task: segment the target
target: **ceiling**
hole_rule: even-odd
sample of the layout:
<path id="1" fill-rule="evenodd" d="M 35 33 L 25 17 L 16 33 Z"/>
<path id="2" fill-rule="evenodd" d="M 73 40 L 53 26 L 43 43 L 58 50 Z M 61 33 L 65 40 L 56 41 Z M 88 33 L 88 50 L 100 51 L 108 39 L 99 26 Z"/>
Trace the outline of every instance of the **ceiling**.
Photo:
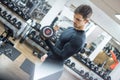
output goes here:
<path id="1" fill-rule="evenodd" d="M 120 20 L 118 20 L 115 16 L 115 14 L 120 14 L 120 0 L 89 0 L 103 11 L 115 21 L 120 24 Z"/>

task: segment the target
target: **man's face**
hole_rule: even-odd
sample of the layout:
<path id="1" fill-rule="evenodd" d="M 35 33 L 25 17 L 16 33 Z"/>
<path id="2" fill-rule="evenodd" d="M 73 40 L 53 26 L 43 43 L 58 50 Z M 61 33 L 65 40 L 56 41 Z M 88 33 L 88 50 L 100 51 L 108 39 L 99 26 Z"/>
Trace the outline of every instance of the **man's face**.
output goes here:
<path id="1" fill-rule="evenodd" d="M 82 15 L 78 14 L 74 14 L 74 26 L 76 29 L 80 29 L 83 28 L 88 21 L 87 19 L 84 19 Z"/>

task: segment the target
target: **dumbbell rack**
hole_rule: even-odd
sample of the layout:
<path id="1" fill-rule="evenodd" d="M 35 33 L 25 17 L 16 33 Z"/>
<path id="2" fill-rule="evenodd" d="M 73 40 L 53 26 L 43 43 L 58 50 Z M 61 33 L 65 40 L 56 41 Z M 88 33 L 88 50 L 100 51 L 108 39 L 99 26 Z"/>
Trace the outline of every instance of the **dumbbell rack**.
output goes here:
<path id="1" fill-rule="evenodd" d="M 1 3 L 0 4 L 0 21 L 11 29 L 13 30 L 14 35 L 12 35 L 16 38 L 17 38 L 21 35 L 24 30 L 25 30 L 26 26 L 25 27 L 26 23 L 25 20 L 21 18 L 15 13 L 12 11 L 5 5 Z M 7 19 L 6 16 L 9 16 L 7 15 L 11 16 L 10 19 Z M 16 22 L 12 22 L 12 19 L 16 20 Z M 16 25 L 16 23 L 21 23 L 18 25 Z M 4 15 L 3 12 L 6 12 Z"/>
<path id="2" fill-rule="evenodd" d="M 40 37 L 41 33 L 40 33 L 40 27 L 42 26 L 40 24 L 38 25 L 39 27 L 36 26 L 34 25 L 33 27 L 32 25 L 29 24 L 27 25 L 27 29 L 23 32 L 23 34 L 21 35 L 23 39 L 20 40 L 20 43 L 22 43 L 24 39 L 26 43 L 26 42 L 29 44 L 35 49 L 39 50 L 40 54 L 42 52 L 42 53 L 47 53 L 49 49 L 49 47 L 46 45 L 46 43 L 41 39 L 41 37 Z M 34 32 L 35 34 L 33 34 L 31 35 L 32 32 Z M 35 22 L 35 24 L 39 24 Z M 36 37 L 38 37 L 36 38 Z M 36 27 L 37 27 L 37 28 Z M 37 39 L 38 38 L 38 39 Z M 22 42 L 21 41 L 22 41 Z"/>
<path id="3" fill-rule="evenodd" d="M 87 62 L 87 58 L 82 57 L 78 56 L 74 56 L 73 55 L 72 60 L 75 60 L 75 63 L 77 60 L 78 64 L 84 65 L 82 66 L 85 67 L 88 71 L 89 69 L 89 72 L 95 75 L 101 79 L 99 80 L 105 80 L 103 76 L 105 75 L 100 75 L 100 73 L 99 72 L 103 73 L 101 72 L 103 71 L 94 71 L 96 68 L 98 70 L 100 68 L 98 66 L 93 63 L 94 67 L 92 69 L 90 66 L 89 62 L 91 62 L 89 59 L 87 63 L 86 60 Z M 109 75 L 105 76 L 108 77 L 109 77 Z M 80 55 L 80 54 L 79 53 L 79 55 Z M 81 56 L 82 56 L 82 55 L 81 54 Z"/>
<path id="4" fill-rule="evenodd" d="M 79 78 L 80 78 L 80 80 L 91 80 L 89 78 L 92 77 L 93 79 L 92 80 L 105 80 L 91 70 L 86 66 L 81 63 L 74 58 L 72 56 L 70 59 L 69 57 L 70 63 L 66 64 L 65 62 L 65 66 L 66 66 L 72 70 L 73 71 L 72 74 L 74 71 L 74 75 Z M 89 77 L 85 77 L 85 73 L 88 73 L 89 75 Z M 76 64 L 74 65 L 76 66 L 71 66 L 72 63 Z M 86 78 L 87 78 L 88 79 L 86 79 Z"/>

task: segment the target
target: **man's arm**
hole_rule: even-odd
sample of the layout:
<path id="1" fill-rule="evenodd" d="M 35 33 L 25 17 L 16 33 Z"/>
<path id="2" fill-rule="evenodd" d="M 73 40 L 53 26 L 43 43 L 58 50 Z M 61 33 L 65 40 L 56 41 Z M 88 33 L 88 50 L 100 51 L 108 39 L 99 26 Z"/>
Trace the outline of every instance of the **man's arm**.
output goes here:
<path id="1" fill-rule="evenodd" d="M 45 41 L 47 45 L 48 45 L 53 53 L 53 54 L 63 59 L 67 59 L 69 57 L 78 52 L 82 49 L 84 42 L 81 41 L 79 41 L 79 43 L 76 42 L 76 40 L 74 38 L 70 40 L 71 41 L 65 44 L 63 47 L 63 49 L 61 50 L 57 48 L 57 47 L 51 44 L 51 42 L 48 40 Z M 77 44 L 77 45 L 76 45 Z M 78 45 L 79 44 L 79 45 Z"/>

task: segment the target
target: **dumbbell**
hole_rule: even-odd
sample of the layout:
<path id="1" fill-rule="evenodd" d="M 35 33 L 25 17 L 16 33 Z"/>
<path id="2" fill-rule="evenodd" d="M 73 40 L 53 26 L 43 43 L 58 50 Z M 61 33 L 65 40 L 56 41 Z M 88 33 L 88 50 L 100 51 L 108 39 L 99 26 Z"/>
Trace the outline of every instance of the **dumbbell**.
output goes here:
<path id="1" fill-rule="evenodd" d="M 15 7 L 13 3 L 8 3 L 8 7 L 12 9 Z"/>
<path id="2" fill-rule="evenodd" d="M 89 63 L 90 65 L 89 66 L 91 70 L 94 70 L 95 65 L 93 61 L 90 61 Z"/>
<path id="3" fill-rule="evenodd" d="M 97 73 L 101 76 L 103 76 L 103 72 L 104 74 L 103 70 L 102 70 Z"/>
<path id="4" fill-rule="evenodd" d="M 99 70 L 98 72 L 99 68 L 96 64 L 93 71 L 97 73 L 99 72 Z"/>
<path id="5" fill-rule="evenodd" d="M 102 77 L 105 79 L 107 76 L 107 74 L 105 73 L 103 73 Z"/>
<path id="6" fill-rule="evenodd" d="M 83 77 L 88 80 L 89 78 L 89 74 L 90 73 L 86 72 Z"/>
<path id="7" fill-rule="evenodd" d="M 34 37 L 36 35 L 36 31 L 32 30 L 34 31 L 31 31 L 28 35 L 28 36 L 30 39 Z"/>
<path id="8" fill-rule="evenodd" d="M 48 51 L 49 51 L 49 47 L 47 45 L 43 48 Z"/>
<path id="9" fill-rule="evenodd" d="M 37 43 L 39 44 L 41 40 L 40 35 L 35 35 L 37 36 L 33 37 L 33 40 Z"/>
<path id="10" fill-rule="evenodd" d="M 37 23 L 35 23 L 34 29 L 37 29 L 35 30 L 40 31 L 41 24 Z"/>
<path id="11" fill-rule="evenodd" d="M 3 16 L 5 18 L 7 14 L 7 11 L 3 11 L 2 13 L 1 11 L 1 16 Z"/>
<path id="12" fill-rule="evenodd" d="M 10 14 L 6 16 L 6 18 L 9 22 L 11 20 L 12 16 Z"/>
<path id="13" fill-rule="evenodd" d="M 71 61 L 70 59 L 67 59 L 64 64 L 68 66 L 70 65 Z"/>
<path id="14" fill-rule="evenodd" d="M 85 63 L 87 66 L 91 65 L 89 64 L 90 60 L 89 58 L 85 58 Z"/>
<path id="15" fill-rule="evenodd" d="M 75 63 L 73 62 L 68 66 L 73 69 L 75 68 Z"/>
<path id="16" fill-rule="evenodd" d="M 111 77 L 110 76 L 106 76 L 108 77 L 104 80 L 111 80 Z"/>
<path id="17" fill-rule="evenodd" d="M 18 19 L 14 18 L 10 21 L 12 25 L 13 23 L 14 27 L 15 25 L 17 21 L 17 20 Z"/>
<path id="18" fill-rule="evenodd" d="M 20 9 L 16 6 L 14 6 L 13 9 L 13 11 L 18 12 L 19 10 Z"/>
<path id="19" fill-rule="evenodd" d="M 21 16 L 23 16 L 24 15 L 22 11 L 20 10 L 18 10 L 17 13 Z"/>
<path id="20" fill-rule="evenodd" d="M 55 43 L 57 38 L 56 36 L 52 36 L 50 39 L 51 41 Z"/>
<path id="21" fill-rule="evenodd" d="M 84 73 L 84 70 L 80 70 L 78 74 L 83 77 Z"/>
<path id="22" fill-rule="evenodd" d="M 1 0 L 2 3 L 6 5 L 8 5 L 9 2 L 6 0 Z"/>
<path id="23" fill-rule="evenodd" d="M 30 15 L 22 13 L 24 14 L 21 15 L 23 19 L 27 20 L 30 19 Z"/>
<path id="24" fill-rule="evenodd" d="M 40 32 L 41 32 L 42 36 L 42 37 L 47 38 L 51 38 L 53 36 L 54 32 L 52 28 L 48 26 L 46 26 L 42 28 Z"/>
<path id="25" fill-rule="evenodd" d="M 90 75 L 89 80 L 93 80 L 93 77 L 91 76 Z"/>
<path id="26" fill-rule="evenodd" d="M 20 29 L 22 24 L 19 20 L 15 25 L 18 29 Z"/>

